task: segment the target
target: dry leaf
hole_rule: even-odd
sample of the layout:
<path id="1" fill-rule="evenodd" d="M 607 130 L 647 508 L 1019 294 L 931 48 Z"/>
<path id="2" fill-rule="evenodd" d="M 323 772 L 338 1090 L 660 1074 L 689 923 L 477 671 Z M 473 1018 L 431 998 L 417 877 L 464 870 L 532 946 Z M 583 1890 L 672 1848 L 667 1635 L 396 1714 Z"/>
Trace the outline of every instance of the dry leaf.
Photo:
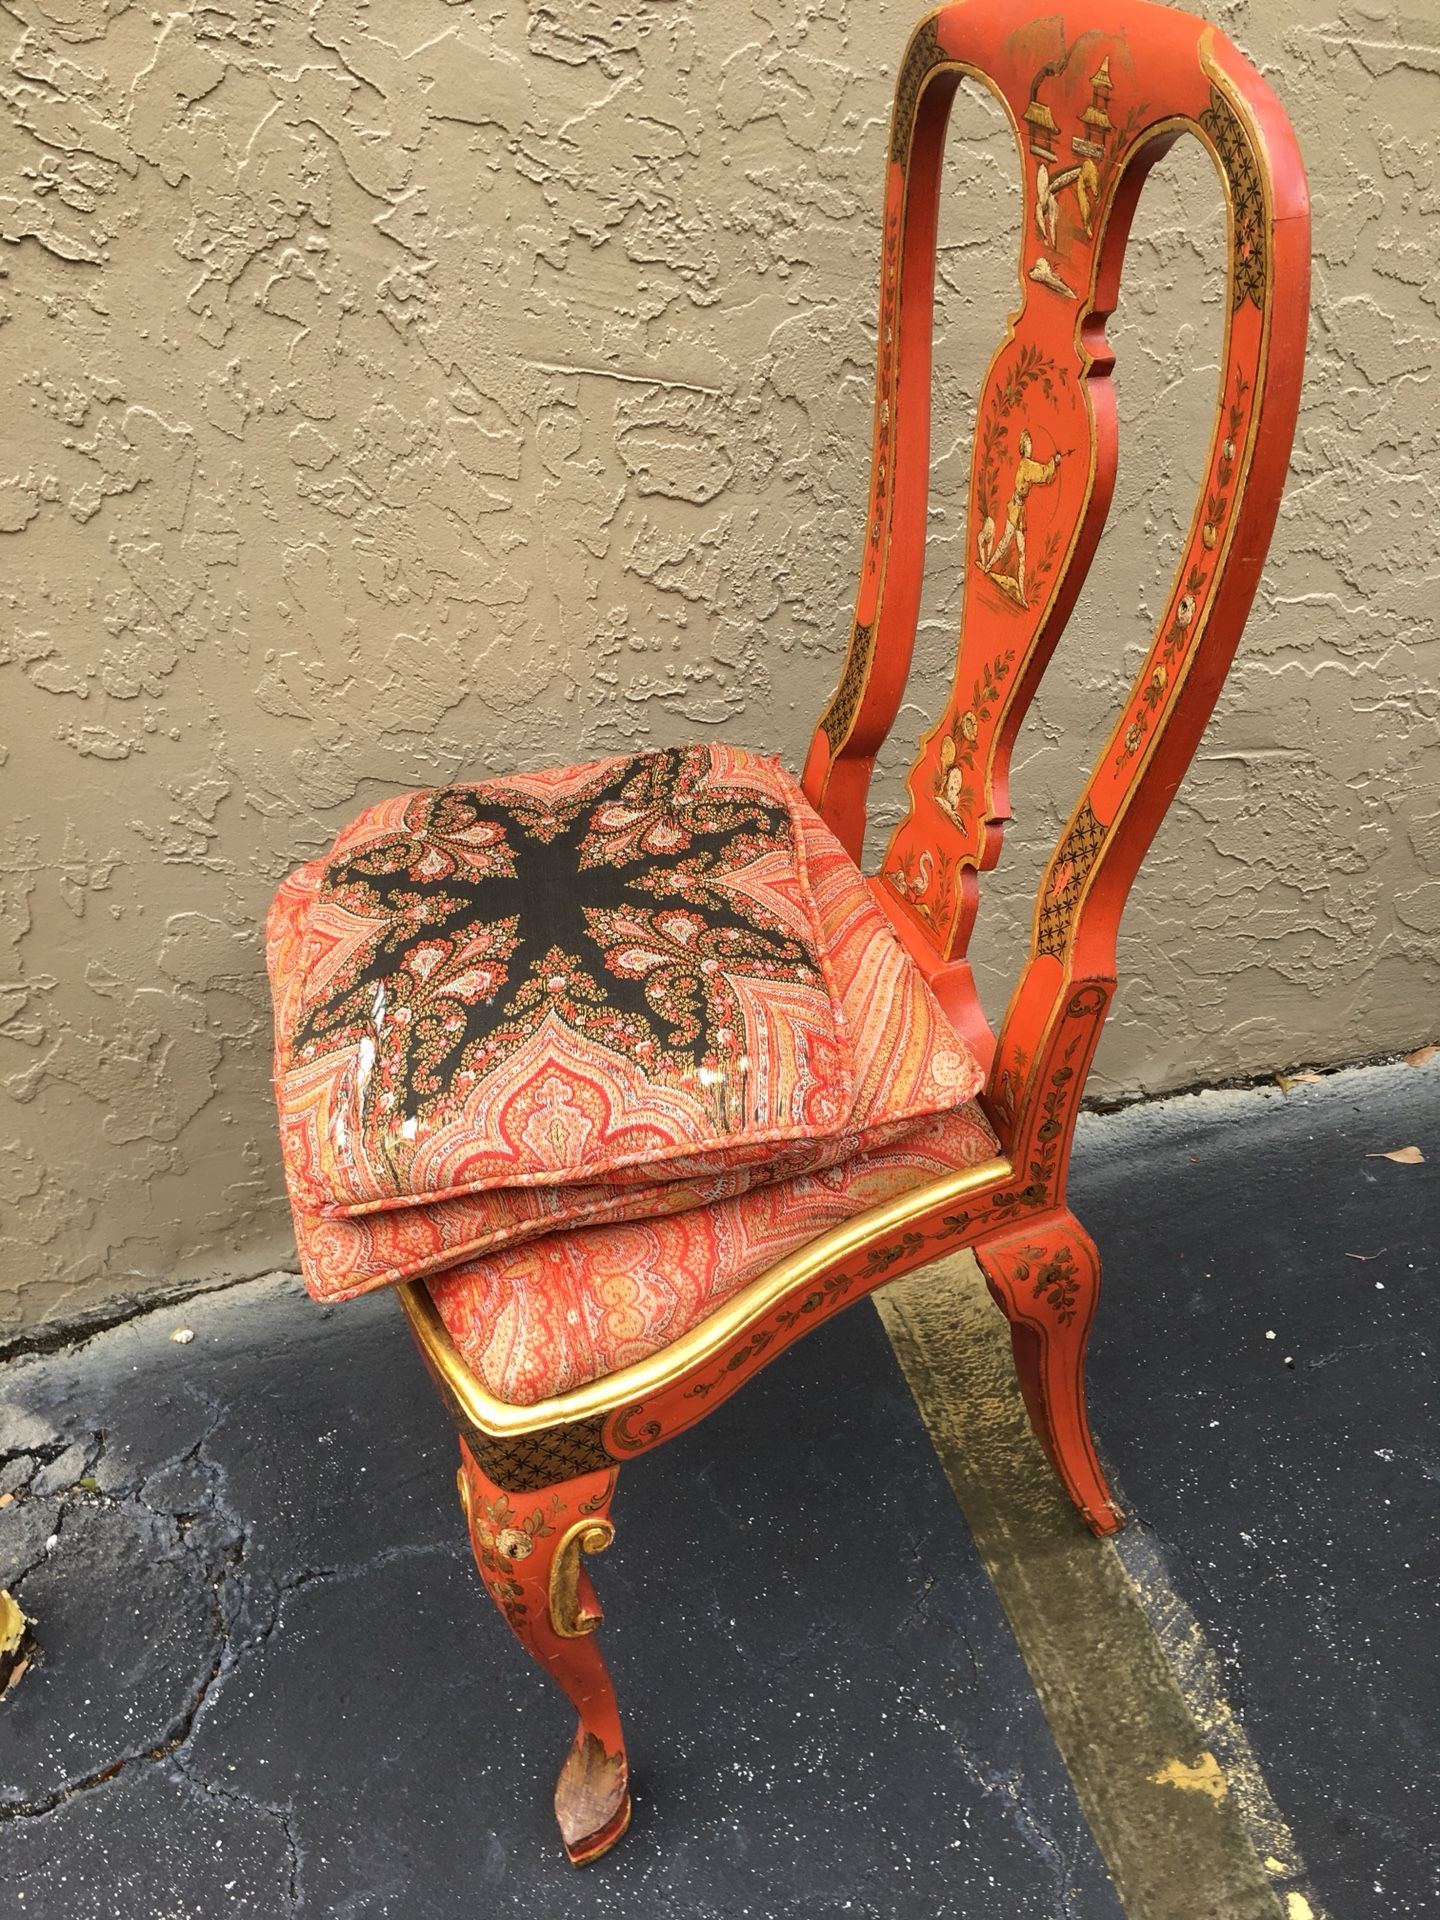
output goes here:
<path id="1" fill-rule="evenodd" d="M 11 1594 L 0 1588 L 0 1698 L 21 1679 L 29 1664 L 31 1645 L 29 1629 L 31 1624 Z"/>
<path id="2" fill-rule="evenodd" d="M 1286 1094 L 1292 1086 L 1300 1084 L 1317 1084 L 1323 1082 L 1324 1076 L 1315 1072 L 1304 1071 L 1289 1075 L 1276 1075 L 1276 1083 Z"/>
<path id="3" fill-rule="evenodd" d="M 1440 1044 L 1430 1044 L 1401 1056 L 1403 1063 L 1418 1068 L 1440 1055 Z"/>
<path id="4" fill-rule="evenodd" d="M 1425 1156 L 1417 1146 L 1412 1145 L 1382 1153 L 1367 1153 L 1366 1158 L 1383 1158 L 1393 1162 L 1408 1165 L 1425 1164 Z"/>

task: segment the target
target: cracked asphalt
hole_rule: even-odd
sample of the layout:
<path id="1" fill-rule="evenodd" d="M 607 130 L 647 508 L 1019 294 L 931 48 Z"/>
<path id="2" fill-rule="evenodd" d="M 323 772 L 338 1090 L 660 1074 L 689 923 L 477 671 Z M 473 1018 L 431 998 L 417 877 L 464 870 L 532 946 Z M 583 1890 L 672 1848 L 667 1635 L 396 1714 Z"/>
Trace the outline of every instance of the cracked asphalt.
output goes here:
<path id="1" fill-rule="evenodd" d="M 1106 1285 L 1087 1364 L 1092 1418 L 1128 1500 L 1164 1553 L 1171 1580 L 1202 1624 L 1277 1804 L 1290 1821 L 1327 1920 L 1433 1920 L 1440 1912 L 1440 1839 L 1434 1817 L 1440 1708 L 1440 1441 L 1435 1384 L 1440 1331 L 1440 1058 L 1418 1070 L 1401 1064 L 1339 1071 L 1290 1089 L 1220 1090 L 1083 1118 L 1073 1163 L 1072 1203 L 1101 1246 Z M 1418 1145 L 1424 1164 L 1402 1165 L 1381 1156 Z"/>
<path id="2" fill-rule="evenodd" d="M 452 1432 L 388 1297 L 318 1310 L 281 1274 L 160 1308 L 67 1347 L 18 1355 L 0 1369 L 0 1575 L 36 1622 L 37 1661 L 0 1707 L 0 1910 L 47 1920 L 170 1920 L 170 1916 L 573 1916 L 1117 1920 L 1122 1911 L 997 1600 L 875 1315 L 862 1308 L 821 1329 L 697 1429 L 621 1478 L 615 1547 L 595 1569 L 637 1769 L 635 1828 L 623 1848 L 578 1876 L 560 1858 L 548 1800 L 570 1730 L 569 1709 L 525 1662 L 478 1586 L 454 1499 Z M 1435 1567 L 1437 1484 L 1431 1389 L 1440 1209 L 1440 1080 L 1399 1069 L 1343 1074 L 1291 1095 L 1221 1094 L 1086 1122 L 1076 1161 L 1075 1205 L 1106 1253 L 1108 1290 L 1091 1363 L 1100 1444 L 1223 1665 L 1223 1677 L 1331 1917 L 1440 1912 L 1440 1868 L 1428 1814 L 1436 1685 L 1432 1613 L 1420 1601 Z M 1413 1169 L 1364 1157 L 1414 1140 L 1429 1158 Z"/>
<path id="3" fill-rule="evenodd" d="M 453 1495 L 453 1435 L 388 1297 L 318 1310 L 282 1275 L 142 1315 L 73 1349 L 14 1360 L 0 1374 L 0 1426 L 13 1500 L 0 1511 L 0 1574 L 36 1622 L 41 1657 L 0 1709 L 0 1908 L 50 1920 L 310 1914 L 444 1920 L 470 1913 L 663 1916 L 897 1914 L 1112 1920 L 1120 1911 L 1003 1619 L 873 1314 L 849 1314 L 621 1485 L 617 1544 L 598 1569 L 610 1654 L 638 1767 L 636 1822 L 624 1849 L 578 1876 L 559 1855 L 548 1798 L 571 1730 L 569 1709 L 524 1661 L 477 1582 Z"/>

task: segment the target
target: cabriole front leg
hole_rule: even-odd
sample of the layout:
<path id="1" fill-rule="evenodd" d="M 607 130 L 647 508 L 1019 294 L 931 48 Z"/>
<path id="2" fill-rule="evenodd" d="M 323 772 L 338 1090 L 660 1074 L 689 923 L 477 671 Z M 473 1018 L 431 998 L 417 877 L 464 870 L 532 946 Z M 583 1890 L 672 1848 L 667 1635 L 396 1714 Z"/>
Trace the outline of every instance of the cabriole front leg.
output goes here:
<path id="1" fill-rule="evenodd" d="M 605 1550 L 614 1534 L 608 1514 L 617 1474 L 603 1469 L 522 1495 L 498 1487 L 484 1474 L 462 1438 L 457 1479 L 476 1561 L 486 1588 L 522 1645 L 567 1694 L 579 1714 L 577 1733 L 556 1785 L 555 1810 L 567 1856 L 577 1866 L 599 1857 L 619 1840 L 629 1824 L 628 1764 L 613 1686 L 594 1635 L 603 1617 L 580 1555 Z"/>
<path id="2" fill-rule="evenodd" d="M 1031 1423 L 1064 1487 L 1094 1533 L 1115 1532 L 1124 1522 L 1100 1467 L 1087 1417 L 1084 1378 L 1085 1351 L 1100 1289 L 1099 1255 L 1091 1239 L 1073 1215 L 1061 1210 L 1017 1230 L 983 1240 L 973 1248 L 992 1295 L 1009 1322 L 1017 1375 Z"/>

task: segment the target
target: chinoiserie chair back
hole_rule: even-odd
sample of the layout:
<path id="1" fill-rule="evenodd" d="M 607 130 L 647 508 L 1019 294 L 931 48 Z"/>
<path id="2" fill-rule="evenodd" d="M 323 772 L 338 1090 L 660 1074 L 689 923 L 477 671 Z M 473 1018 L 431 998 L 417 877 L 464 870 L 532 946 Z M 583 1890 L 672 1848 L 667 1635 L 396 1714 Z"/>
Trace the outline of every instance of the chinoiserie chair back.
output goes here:
<path id="1" fill-rule="evenodd" d="M 899 72 L 888 149 L 871 483 L 854 623 L 840 684 L 815 732 L 804 773 L 806 792 L 858 862 L 875 754 L 894 721 L 908 675 L 920 602 L 927 511 L 933 289 L 942 157 L 951 101 L 963 77 L 980 82 L 1005 108 L 1024 185 L 1017 305 L 982 383 L 971 465 L 963 624 L 951 697 L 908 774 L 909 811 L 890 839 L 875 886 L 888 912 L 956 1023 L 992 1066 L 984 1104 L 1006 1150 L 1018 1158 L 1046 1146 L 1059 1153 L 1112 995 L 1116 930 L 1127 890 L 1197 744 L 1235 650 L 1274 525 L 1297 412 L 1308 298 L 1308 200 L 1301 158 L 1285 113 L 1253 68 L 1214 27 L 1148 0 L 1111 0 L 1102 11 L 1070 5 L 1035 19 L 1028 4 L 969 0 L 928 15 L 913 32 Z M 1185 135 L 1198 140 L 1213 163 L 1228 214 L 1227 310 L 1217 398 L 1200 491 L 1149 650 L 1045 871 L 1034 908 L 1030 950 L 996 1041 L 980 1011 L 965 953 L 978 905 L 978 872 L 995 865 L 1008 812 L 1009 761 L 1019 728 L 1083 583 L 1111 505 L 1118 432 L 1106 322 L 1116 304 L 1129 227 L 1149 168 Z"/>

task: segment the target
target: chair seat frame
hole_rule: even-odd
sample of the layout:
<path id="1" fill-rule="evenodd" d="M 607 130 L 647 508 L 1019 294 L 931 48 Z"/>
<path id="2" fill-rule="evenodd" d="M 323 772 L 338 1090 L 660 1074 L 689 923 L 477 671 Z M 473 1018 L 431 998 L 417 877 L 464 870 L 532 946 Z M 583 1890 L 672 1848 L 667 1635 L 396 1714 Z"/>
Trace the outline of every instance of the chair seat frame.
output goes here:
<path id="1" fill-rule="evenodd" d="M 928 485 L 931 329 L 941 162 L 951 97 L 963 79 L 978 81 L 1006 110 L 1026 178 L 1018 308 L 985 377 L 971 484 L 972 559 L 952 697 L 909 775 L 910 806 L 870 887 L 951 1017 L 988 1068 L 982 1104 L 999 1141 L 998 1155 L 864 1212 L 788 1255 L 662 1351 L 575 1390 L 522 1407 L 496 1399 L 465 1363 L 420 1279 L 397 1289 L 412 1332 L 461 1436 L 460 1488 L 481 1575 L 518 1638 L 575 1702 L 580 1722 L 557 1789 L 556 1809 L 567 1854 L 578 1865 L 613 1846 L 629 1820 L 628 1763 L 613 1693 L 593 1632 L 601 1617 L 581 1556 L 608 1546 L 617 1470 L 694 1425 L 806 1332 L 895 1278 L 944 1254 L 971 1247 L 1010 1329 L 1019 1382 L 1036 1432 L 1086 1524 L 1103 1534 L 1121 1524 L 1086 1421 L 1082 1369 L 1101 1279 L 1098 1252 L 1065 1203 L 1069 1154 L 1083 1087 L 1114 992 L 1118 918 L 1137 868 L 1192 756 L 1238 642 L 1276 516 L 1297 413 L 1308 297 L 1308 207 L 1303 168 L 1283 109 L 1244 58 L 1216 29 L 1149 0 L 1108 0 L 1102 28 L 1077 4 L 1036 22 L 1026 0 L 963 0 L 920 21 L 899 70 L 887 168 L 872 464 L 862 567 L 846 664 L 806 759 L 805 792 L 859 863 L 873 761 L 900 708 L 919 612 Z M 1097 547 L 1114 485 L 1117 432 L 1106 321 L 1115 304 L 1130 224 L 1148 169 L 1184 134 L 1197 138 L 1214 162 L 1228 211 L 1229 293 L 1218 400 L 1204 484 L 1151 648 L 1052 856 L 1035 903 L 1030 951 L 997 1036 L 983 1015 L 965 953 L 978 902 L 978 876 L 999 858 L 1013 742 Z M 1049 538 L 1040 550 L 1032 494 L 1045 499 Z M 1059 107 L 1071 126 L 1071 167 L 1061 161 Z"/>

